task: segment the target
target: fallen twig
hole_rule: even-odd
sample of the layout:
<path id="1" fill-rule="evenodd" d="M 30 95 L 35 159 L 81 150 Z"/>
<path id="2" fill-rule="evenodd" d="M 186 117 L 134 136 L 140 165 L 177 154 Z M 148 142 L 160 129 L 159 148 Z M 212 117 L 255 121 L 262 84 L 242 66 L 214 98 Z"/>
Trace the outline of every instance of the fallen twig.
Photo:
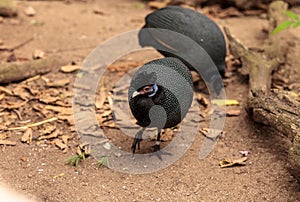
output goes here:
<path id="1" fill-rule="evenodd" d="M 31 38 L 30 38 L 23 42 L 11 48 L 0 48 L 0 51 L 5 51 L 12 52 L 17 49 L 25 45 L 34 39 L 32 36 Z"/>
<path id="2" fill-rule="evenodd" d="M 58 118 L 56 117 L 52 117 L 52 118 L 41 121 L 36 123 L 30 124 L 24 126 L 16 127 L 8 128 L 8 130 L 27 130 L 25 129 L 41 125 L 47 123 L 58 120 Z"/>

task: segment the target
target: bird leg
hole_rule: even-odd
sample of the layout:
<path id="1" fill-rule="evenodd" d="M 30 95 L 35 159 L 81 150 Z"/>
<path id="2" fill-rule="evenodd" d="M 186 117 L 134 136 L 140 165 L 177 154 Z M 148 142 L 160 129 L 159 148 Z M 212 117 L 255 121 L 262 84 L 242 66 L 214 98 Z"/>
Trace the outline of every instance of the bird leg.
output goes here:
<path id="1" fill-rule="evenodd" d="M 134 154 L 136 149 L 136 145 L 138 145 L 138 150 L 140 150 L 140 143 L 142 140 L 142 135 L 145 129 L 144 127 L 142 130 L 141 128 L 140 132 L 139 130 L 135 136 L 134 140 L 131 147 L 132 153 Z"/>
<path id="2" fill-rule="evenodd" d="M 160 140 L 161 134 L 161 130 L 158 129 L 159 131 L 157 135 L 157 139 L 155 145 L 153 146 L 154 148 L 154 153 L 152 154 L 150 154 L 150 156 L 154 155 L 158 157 L 160 161 L 161 159 L 162 161 L 162 156 L 160 155 L 171 155 L 171 153 L 165 151 L 161 151 L 160 149 L 160 145 L 161 141 Z"/>
<path id="3" fill-rule="evenodd" d="M 161 141 L 160 140 L 161 134 L 161 130 L 158 130 L 157 139 L 154 146 L 153 145 L 154 149 L 154 153 L 155 152 L 160 150 L 160 145 Z"/>

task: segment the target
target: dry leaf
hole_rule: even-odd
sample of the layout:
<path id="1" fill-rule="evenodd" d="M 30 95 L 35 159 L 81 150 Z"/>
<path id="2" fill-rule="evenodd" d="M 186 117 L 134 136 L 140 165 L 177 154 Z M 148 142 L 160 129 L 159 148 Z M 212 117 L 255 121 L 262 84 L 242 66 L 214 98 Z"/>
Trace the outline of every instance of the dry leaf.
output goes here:
<path id="1" fill-rule="evenodd" d="M 55 102 L 55 105 L 58 105 L 64 107 L 71 107 L 72 105 L 72 99 L 70 98 L 64 98 L 64 100 L 63 101 L 59 100 Z"/>
<path id="2" fill-rule="evenodd" d="M 11 136 L 5 133 L 0 133 L 0 140 L 2 140 L 6 139 L 10 137 Z"/>
<path id="3" fill-rule="evenodd" d="M 27 90 L 24 85 L 18 85 L 17 87 L 13 89 L 13 93 L 14 95 L 19 97 L 24 100 L 26 100 L 30 99 L 31 95 L 30 94 Z"/>
<path id="4" fill-rule="evenodd" d="M 45 106 L 41 104 L 37 104 L 31 107 L 36 111 L 41 112 L 45 117 L 49 117 L 51 113 L 51 112 L 45 109 L 44 107 Z"/>
<path id="5" fill-rule="evenodd" d="M 45 124 L 43 130 L 40 130 L 40 132 L 42 135 L 46 135 L 51 133 L 56 130 L 56 126 L 54 125 L 49 124 Z"/>
<path id="6" fill-rule="evenodd" d="M 246 9 L 248 10 L 243 11 L 244 14 L 250 16 L 259 16 L 263 13 L 265 12 L 261 9 L 259 10 L 250 10 Z"/>
<path id="7" fill-rule="evenodd" d="M 103 114 L 102 112 L 101 115 L 103 117 L 105 117 L 110 115 L 111 113 L 112 115 L 112 111 L 110 109 L 108 110 L 104 110 Z"/>
<path id="8" fill-rule="evenodd" d="M 74 125 L 75 124 L 73 115 L 58 115 L 58 119 L 61 120 L 65 121 L 66 120 L 69 124 L 70 125 Z"/>
<path id="9" fill-rule="evenodd" d="M 50 79 L 45 76 L 42 76 L 41 79 L 47 83 L 50 82 Z"/>
<path id="10" fill-rule="evenodd" d="M 229 116 L 239 116 L 241 112 L 241 110 L 237 109 L 228 109 L 230 110 L 226 110 L 226 115 Z"/>
<path id="11" fill-rule="evenodd" d="M 36 49 L 33 54 L 33 59 L 40 59 L 44 58 L 45 54 L 46 53 L 41 50 L 37 49 Z"/>
<path id="12" fill-rule="evenodd" d="M 196 93 L 196 95 L 197 101 L 205 107 L 208 107 L 209 105 L 209 100 L 207 99 L 202 95 L 200 93 Z"/>
<path id="13" fill-rule="evenodd" d="M 59 177 L 61 177 L 65 175 L 64 173 L 60 173 L 60 174 L 53 176 L 53 179 L 55 179 Z"/>
<path id="14" fill-rule="evenodd" d="M 227 100 L 217 99 L 213 99 L 212 102 L 212 104 L 214 104 L 218 106 L 223 106 L 227 105 L 225 106 L 234 105 L 239 105 L 239 102 L 237 100 L 225 99 Z"/>
<path id="15" fill-rule="evenodd" d="M 22 83 L 26 83 L 39 79 L 41 76 L 40 75 L 36 75 L 36 76 L 31 77 L 21 82 Z"/>
<path id="16" fill-rule="evenodd" d="M 242 16 L 242 13 L 238 11 L 239 10 L 234 7 L 230 7 L 228 8 L 223 10 L 223 11 L 218 14 L 218 17 L 221 18 L 233 17 L 237 17 Z"/>
<path id="17" fill-rule="evenodd" d="M 194 71 L 189 72 L 191 73 L 193 81 L 193 83 L 195 83 L 201 80 L 201 78 L 198 72 Z"/>
<path id="18" fill-rule="evenodd" d="M 50 105 L 46 105 L 45 108 L 46 109 L 51 110 L 58 113 L 62 115 L 71 115 L 73 112 L 71 107 L 63 107 Z"/>
<path id="19" fill-rule="evenodd" d="M 204 136 L 208 138 L 212 138 L 214 139 L 225 134 L 225 132 L 221 130 L 208 128 L 203 128 L 199 130 Z"/>
<path id="20" fill-rule="evenodd" d="M 220 167 L 223 168 L 235 166 L 242 166 L 246 165 L 245 161 L 247 160 L 247 157 L 243 157 L 236 160 L 226 159 L 221 160 L 219 163 Z"/>
<path id="21" fill-rule="evenodd" d="M 67 148 L 67 145 L 62 142 L 63 141 L 59 139 L 55 139 L 53 142 L 59 149 L 63 150 Z"/>
<path id="22" fill-rule="evenodd" d="M 31 128 L 27 128 L 22 137 L 21 140 L 23 143 L 28 143 L 28 144 L 32 142 L 32 129 Z"/>
<path id="23" fill-rule="evenodd" d="M 62 66 L 60 70 L 65 73 L 70 73 L 75 71 L 80 70 L 81 66 L 77 65 L 64 65 L 66 66 Z"/>
<path id="24" fill-rule="evenodd" d="M 8 89 L 1 86 L 0 87 L 0 91 L 1 91 L 9 95 L 13 95 L 12 91 Z"/>
<path id="25" fill-rule="evenodd" d="M 243 150 L 238 152 L 240 153 L 240 154 L 244 156 L 248 156 L 250 153 L 250 151 L 248 150 Z"/>
<path id="26" fill-rule="evenodd" d="M 161 137 L 161 141 L 166 141 L 164 142 L 168 141 L 171 141 L 174 135 L 174 131 L 172 129 L 168 128 L 166 129 L 165 129 Z"/>
<path id="27" fill-rule="evenodd" d="M 102 15 L 106 14 L 98 7 L 94 7 L 93 12 L 95 14 Z"/>
<path id="28" fill-rule="evenodd" d="M 44 135 L 39 137 L 38 140 L 49 139 L 55 138 L 59 136 L 57 135 L 60 135 L 61 131 L 60 133 L 60 130 L 56 129 L 55 131 L 48 135 Z"/>
<path id="29" fill-rule="evenodd" d="M 71 135 L 62 135 L 62 137 L 61 138 L 63 143 L 67 145 L 68 144 L 68 140 L 72 138 Z"/>
<path id="30" fill-rule="evenodd" d="M 51 103 L 55 103 L 61 98 L 57 96 L 51 96 L 44 94 L 42 94 L 41 96 L 40 94 L 39 101 L 47 104 Z"/>
<path id="31" fill-rule="evenodd" d="M 115 122 L 111 119 L 112 120 L 104 121 L 102 124 L 102 126 L 112 128 L 116 128 L 116 126 Z"/>
<path id="32" fill-rule="evenodd" d="M 0 130 L 3 130 L 1 131 L 5 130 L 4 131 L 9 129 L 6 127 L 8 126 L 0 125 Z M 8 125 L 10 125 L 9 123 Z"/>
<path id="33" fill-rule="evenodd" d="M 77 148 L 77 154 L 81 156 L 84 154 L 85 156 L 86 154 L 86 156 L 91 154 L 91 148 L 90 144 L 86 143 L 81 143 Z"/>
<path id="34" fill-rule="evenodd" d="M 104 120 L 101 114 L 96 114 L 96 117 L 100 125 L 102 125 L 102 124 Z"/>
<path id="35" fill-rule="evenodd" d="M 101 79 L 100 84 L 100 91 L 99 96 L 96 96 L 100 98 L 98 99 L 96 99 L 95 105 L 97 109 L 101 109 L 103 106 L 107 96 L 107 94 L 105 86 L 105 77 Z"/>
<path id="36" fill-rule="evenodd" d="M 28 101 L 27 100 L 21 103 L 12 102 L 14 103 L 12 103 L 10 102 L 6 104 L 2 104 L 1 107 L 1 108 L 8 109 L 16 109 L 21 107 L 27 103 Z"/>
<path id="37" fill-rule="evenodd" d="M 5 94 L 3 93 L 1 94 L 0 95 L 0 102 L 5 96 Z"/>
<path id="38" fill-rule="evenodd" d="M 153 9 L 159 9 L 167 6 L 169 2 L 167 1 L 160 2 L 154 1 L 152 1 L 148 3 L 148 6 Z"/>
<path id="39" fill-rule="evenodd" d="M 54 81 L 50 81 L 46 83 L 46 86 L 49 87 L 62 87 L 70 83 L 70 79 L 68 78 L 63 79 Z"/>
<path id="40" fill-rule="evenodd" d="M 15 141 L 5 140 L 0 140 L 0 145 L 1 145 L 15 146 L 16 144 L 16 142 Z"/>
<path id="41" fill-rule="evenodd" d="M 27 162 L 27 157 L 23 156 L 19 159 L 22 160 L 20 161 Z"/>
<path id="42" fill-rule="evenodd" d="M 113 94 L 110 92 L 109 92 L 107 97 L 108 103 L 110 107 L 110 110 L 112 108 L 113 104 Z"/>

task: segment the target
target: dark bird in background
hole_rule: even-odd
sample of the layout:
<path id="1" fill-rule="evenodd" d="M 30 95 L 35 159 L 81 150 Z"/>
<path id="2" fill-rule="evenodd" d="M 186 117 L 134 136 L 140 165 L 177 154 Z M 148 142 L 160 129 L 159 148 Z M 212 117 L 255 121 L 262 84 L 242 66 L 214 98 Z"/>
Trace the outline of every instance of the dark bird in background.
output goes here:
<path id="1" fill-rule="evenodd" d="M 183 42 L 179 39 L 171 39 L 173 36 L 166 36 L 158 34 L 153 34 L 151 30 L 144 28 L 156 28 L 168 30 L 179 33 L 191 39 L 201 46 L 209 55 L 216 66 L 221 76 L 224 77 L 226 66 L 225 60 L 226 54 L 226 45 L 223 33 L 216 23 L 206 16 L 191 9 L 185 8 L 178 6 L 168 6 L 150 13 L 145 19 L 145 24 L 139 33 L 139 42 L 142 47 L 147 46 L 153 47 L 166 57 L 176 57 L 180 59 L 188 66 L 190 70 L 201 70 L 202 73 L 207 73 L 202 70 L 210 71 L 214 68 L 208 67 L 198 67 L 202 65 L 200 57 L 197 67 L 190 64 L 190 62 L 180 57 L 185 54 L 189 54 L 193 51 L 191 49 L 189 53 L 186 53 L 186 48 L 179 49 L 184 46 Z M 208 73 L 212 83 L 213 82 L 214 76 L 217 72 Z M 217 86 L 215 91 L 220 91 L 221 86 Z M 160 50 L 162 46 L 164 50 Z"/>
<path id="2" fill-rule="evenodd" d="M 193 96 L 193 86 L 191 73 L 185 64 L 179 59 L 171 57 L 155 60 L 154 60 L 140 67 L 133 77 L 131 82 L 128 95 L 130 108 L 133 115 L 137 119 L 137 124 L 143 127 L 143 129 L 137 133 L 131 148 L 134 154 L 137 146 L 140 147 L 140 143 L 142 139 L 142 134 L 146 127 L 156 127 L 158 130 L 157 140 L 153 150 L 158 151 L 160 148 L 160 140 L 161 130 L 164 128 L 170 128 L 175 126 L 180 123 L 187 113 L 191 105 Z"/>

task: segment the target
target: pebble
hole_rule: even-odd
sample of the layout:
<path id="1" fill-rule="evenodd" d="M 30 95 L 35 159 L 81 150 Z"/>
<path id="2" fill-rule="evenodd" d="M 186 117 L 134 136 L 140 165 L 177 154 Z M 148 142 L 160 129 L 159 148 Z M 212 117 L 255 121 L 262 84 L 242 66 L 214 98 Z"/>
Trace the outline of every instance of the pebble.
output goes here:
<path id="1" fill-rule="evenodd" d="M 111 148 L 111 147 L 110 143 L 106 142 L 103 146 L 105 149 L 110 150 Z"/>
<path id="2" fill-rule="evenodd" d="M 24 11 L 26 15 L 31 17 L 34 16 L 35 16 L 36 12 L 34 8 L 30 6 L 29 6 L 25 8 Z"/>

